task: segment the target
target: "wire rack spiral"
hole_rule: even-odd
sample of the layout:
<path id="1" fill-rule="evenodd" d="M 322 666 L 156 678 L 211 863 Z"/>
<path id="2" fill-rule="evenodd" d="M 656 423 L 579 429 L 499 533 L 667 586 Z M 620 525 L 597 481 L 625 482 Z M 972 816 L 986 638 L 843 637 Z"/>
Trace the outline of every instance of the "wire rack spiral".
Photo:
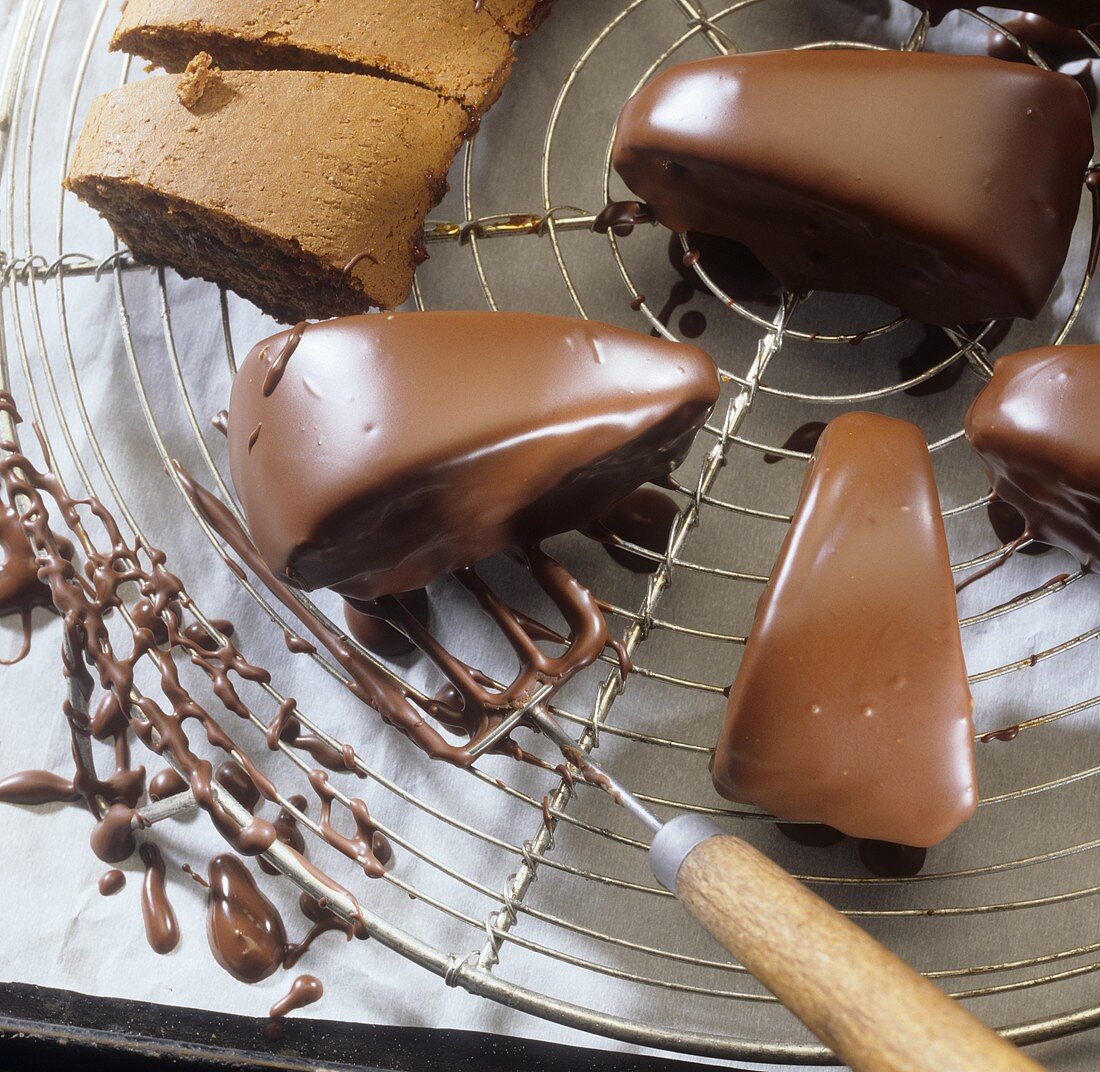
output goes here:
<path id="1" fill-rule="evenodd" d="M 1094 641 L 1100 638 L 1089 581 L 1051 557 L 1019 557 L 961 598 L 980 734 L 1011 729 L 1015 742 L 980 744 L 980 814 L 919 875 L 897 880 L 865 875 L 846 850 L 820 852 L 779 836 L 773 819 L 715 797 L 705 767 L 755 603 L 797 496 L 805 454 L 783 438 L 807 419 L 826 420 L 846 408 L 874 408 L 920 422 L 932 444 L 956 573 L 962 577 L 997 557 L 986 515 L 987 489 L 961 437 L 961 415 L 987 372 L 994 326 L 932 333 L 883 314 L 878 305 L 817 297 L 769 303 L 731 298 L 704 255 L 686 277 L 669 267 L 691 245 L 643 226 L 628 238 L 591 233 L 595 209 L 622 192 L 609 169 L 615 116 L 622 101 L 665 63 L 713 53 L 782 45 L 923 48 L 929 42 L 925 20 L 911 21 L 899 38 L 866 9 L 880 4 L 814 4 L 798 40 L 779 37 L 760 9 L 798 9 L 782 0 L 742 0 L 709 14 L 697 0 L 587 0 L 562 7 L 526 45 L 513 84 L 451 175 L 453 190 L 426 231 L 433 259 L 418 276 L 416 307 L 539 308 L 631 324 L 670 338 L 696 337 L 720 363 L 724 395 L 679 476 L 682 513 L 664 555 L 648 579 L 626 574 L 580 537 L 563 537 L 553 546 L 613 608 L 614 623 L 638 667 L 624 689 L 610 666 L 557 698 L 557 715 L 636 792 L 666 817 L 688 809 L 729 823 L 1021 1043 L 1045 1040 L 1100 1024 L 1100 840 L 1088 818 L 1096 813 L 1100 748 L 1094 726 L 1100 708 Z M 322 655 L 295 656 L 299 713 L 306 728 L 336 747 L 351 740 L 357 749 L 353 775 L 332 776 L 341 801 L 362 793 L 400 855 L 398 866 L 368 889 L 317 859 L 362 900 L 372 935 L 451 984 L 546 1018 L 636 1043 L 734 1059 L 821 1063 L 829 1056 L 739 965 L 729 962 L 649 878 L 639 832 L 594 789 L 490 756 L 468 772 L 426 765 L 393 734 L 381 735 L 340 693 L 340 671 Z M 172 552 L 185 548 L 196 615 L 253 613 L 265 634 L 241 641 L 254 661 L 282 667 L 284 631 L 295 625 L 242 571 L 227 568 L 230 555 L 189 509 L 165 464 L 177 456 L 230 504 L 223 444 L 208 418 L 224 404 L 239 348 L 259 330 L 256 315 L 233 296 L 136 265 L 58 184 L 85 109 L 93 94 L 139 73 L 105 48 L 115 12 L 111 2 L 24 0 L 0 91 L 2 380 L 40 425 L 71 489 L 93 489 L 137 533 Z M 1077 243 L 1054 301 L 1031 335 L 1017 327 L 1008 343 L 1066 338 L 1088 310 L 1090 219 L 1086 197 Z M 313 764 L 286 746 L 269 760 L 286 786 L 283 803 L 308 831 L 317 824 L 287 801 Z M 444 581 L 432 589 L 439 629 L 473 641 L 456 592 Z M 89 308 L 112 314 L 109 338 L 88 338 L 79 327 Z M 242 749 L 263 753 L 264 721 L 236 728 Z M 288 693 L 276 673 L 254 708 L 272 712 Z M 422 667 L 393 664 L 415 687 L 432 691 Z M 948 29 L 997 27 L 970 11 Z M 66 237 L 80 228 L 101 243 L 77 250 Z"/>

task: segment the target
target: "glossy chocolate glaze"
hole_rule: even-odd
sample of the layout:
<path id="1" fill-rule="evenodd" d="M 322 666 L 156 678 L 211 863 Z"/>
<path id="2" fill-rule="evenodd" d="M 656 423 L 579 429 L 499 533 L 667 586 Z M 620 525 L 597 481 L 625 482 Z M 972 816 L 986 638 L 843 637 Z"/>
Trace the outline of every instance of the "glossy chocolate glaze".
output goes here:
<path id="1" fill-rule="evenodd" d="M 652 487 L 644 487 L 636 490 L 614 505 L 600 517 L 590 531 L 598 539 L 603 543 L 610 557 L 633 572 L 648 574 L 656 572 L 661 560 L 645 557 L 619 545 L 622 541 L 642 547 L 659 555 L 665 554 L 672 531 L 680 512 L 678 503 L 669 494 Z"/>
<path id="2" fill-rule="evenodd" d="M 1004 356 L 995 361 L 993 378 L 972 403 L 964 424 L 968 440 L 983 461 L 996 496 L 1016 509 L 1025 519 L 1027 535 L 1067 551 L 1090 571 L 1100 562 L 1100 423 L 1097 419 L 1095 401 L 1100 395 L 1100 346 L 1042 347 Z"/>
<path id="3" fill-rule="evenodd" d="M 714 364 L 700 350 L 589 322 L 530 314 L 446 312 L 348 317 L 306 327 L 270 391 L 274 356 L 283 354 L 293 334 L 283 332 L 255 346 L 235 378 L 230 409 L 229 442 L 232 477 L 247 515 L 251 537 L 272 569 L 303 588 L 332 587 L 345 596 L 366 600 L 422 587 L 444 572 L 468 566 L 508 547 L 526 545 L 586 524 L 642 482 L 663 478 L 680 462 L 719 392 Z M 248 448 L 247 437 L 259 422 L 282 430 Z"/>
<path id="4" fill-rule="evenodd" d="M 1100 21 L 1100 0 L 1013 0 L 1012 8 L 1034 13 L 1061 24 L 1082 29 Z M 933 24 L 939 23 L 949 12 L 962 8 L 978 6 L 983 8 L 991 5 L 975 4 L 970 0 L 909 0 L 914 6 L 929 10 Z"/>
<path id="5" fill-rule="evenodd" d="M 940 841 L 973 813 L 977 798 L 973 752 L 972 703 L 962 651 L 950 564 L 930 458 L 920 429 L 905 422 L 866 413 L 849 413 L 834 420 L 822 435 L 808 470 L 795 517 L 757 611 L 729 702 L 713 765 L 714 786 L 727 798 L 757 804 L 783 819 L 822 822 L 852 836 L 925 847 Z"/>
<path id="6" fill-rule="evenodd" d="M 237 979 L 247 983 L 255 983 L 274 973 L 281 965 L 287 942 L 284 924 L 278 910 L 262 892 L 241 860 L 231 854 L 222 854 L 211 860 L 209 872 L 210 886 L 207 905 L 207 934 L 214 957 L 223 968 Z"/>
<path id="7" fill-rule="evenodd" d="M 657 76 L 626 104 L 620 117 L 613 155 L 614 166 L 633 192 L 647 201 L 659 221 L 675 231 L 699 230 L 741 241 L 791 291 L 829 290 L 870 294 L 929 324 L 954 324 L 995 318 L 1036 316 L 1064 265 L 1092 147 L 1090 108 L 1079 86 L 1067 76 L 985 58 L 891 51 L 811 50 L 754 53 L 683 63 Z"/>

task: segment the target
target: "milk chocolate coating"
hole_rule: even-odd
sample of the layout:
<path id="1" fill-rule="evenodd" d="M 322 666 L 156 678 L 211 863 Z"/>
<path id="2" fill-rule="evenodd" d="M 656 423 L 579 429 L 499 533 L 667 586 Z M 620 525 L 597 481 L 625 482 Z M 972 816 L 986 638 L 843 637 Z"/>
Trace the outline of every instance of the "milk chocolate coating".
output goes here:
<path id="1" fill-rule="evenodd" d="M 329 585 L 348 597 L 367 599 L 423 587 L 440 573 L 473 563 L 512 545 L 526 545 L 585 524 L 643 482 L 661 479 L 679 464 L 719 392 L 715 364 L 701 350 L 586 321 L 513 313 L 440 312 L 356 316 L 303 327 L 297 347 L 285 358 L 286 331 L 257 345 L 247 357 L 233 385 L 229 425 L 230 469 L 256 545 L 272 569 L 308 590 Z"/>
<path id="2" fill-rule="evenodd" d="M 872 295 L 927 323 L 944 325 L 1009 317 L 1034 317 L 1044 305 L 1066 259 L 1093 143 L 1088 101 L 1074 79 L 1025 65 L 941 54 L 839 50 L 763 52 L 680 64 L 654 79 L 626 104 L 620 116 L 613 165 L 636 196 L 646 199 L 658 221 L 677 231 L 697 230 L 741 241 L 789 290 L 850 292 Z"/>
<path id="3" fill-rule="evenodd" d="M 915 6 L 929 11 L 933 24 L 939 23 L 949 12 L 962 8 L 972 7 L 1005 6 L 1037 14 L 1061 24 L 1081 29 L 1100 22 L 1100 0 L 1015 0 L 1009 5 L 995 5 L 977 4 L 970 0 L 908 0 Z"/>
<path id="4" fill-rule="evenodd" d="M 730 700 L 713 764 L 714 786 L 727 798 L 757 804 L 783 819 L 822 822 L 852 836 L 924 847 L 937 843 L 973 814 L 977 801 L 970 694 L 962 650 L 948 550 L 928 450 L 920 430 L 909 423 L 866 413 L 849 413 L 834 420 L 824 432 L 810 464 L 795 517 L 757 611 Z"/>
<path id="5" fill-rule="evenodd" d="M 1100 345 L 1041 347 L 1005 356 L 995 361 L 993 378 L 971 405 L 965 421 L 966 434 L 973 449 L 981 456 L 996 494 L 1022 514 L 1032 537 L 1070 552 L 1086 569 L 1095 570 L 1100 562 L 1100 422 L 1096 406 L 1100 395 Z"/>

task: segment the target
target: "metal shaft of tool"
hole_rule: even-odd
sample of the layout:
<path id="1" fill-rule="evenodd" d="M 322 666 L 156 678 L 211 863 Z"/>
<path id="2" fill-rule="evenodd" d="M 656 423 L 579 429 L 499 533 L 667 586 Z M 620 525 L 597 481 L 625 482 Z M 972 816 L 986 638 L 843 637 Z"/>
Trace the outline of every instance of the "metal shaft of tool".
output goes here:
<path id="1" fill-rule="evenodd" d="M 579 751 L 576 743 L 544 706 L 540 705 L 529 712 L 531 719 L 542 733 L 560 749 L 568 760 L 584 772 L 589 772 L 586 781 L 605 791 L 618 803 L 655 833 L 662 829 L 663 824 L 642 802 L 602 766 L 586 754 Z"/>

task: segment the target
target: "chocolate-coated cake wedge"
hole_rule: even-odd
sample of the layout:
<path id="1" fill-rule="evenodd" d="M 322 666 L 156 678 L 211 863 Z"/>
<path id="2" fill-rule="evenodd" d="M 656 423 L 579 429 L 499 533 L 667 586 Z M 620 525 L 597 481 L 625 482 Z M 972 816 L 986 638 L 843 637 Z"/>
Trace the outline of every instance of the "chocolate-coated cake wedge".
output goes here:
<path id="1" fill-rule="evenodd" d="M 1028 533 L 1036 539 L 1060 547 L 1074 555 L 1085 568 L 1095 571 L 1100 561 L 1100 345 L 1038 348 L 1000 357 L 995 361 L 993 378 L 972 403 L 965 422 L 967 438 L 984 463 L 996 495 L 1016 508 L 1025 518 Z"/>
<path id="2" fill-rule="evenodd" d="M 811 460 L 794 520 L 758 608 L 729 701 L 712 768 L 715 787 L 727 798 L 760 806 L 783 819 L 822 822 L 852 836 L 922 847 L 936 844 L 972 815 L 976 805 L 971 696 L 962 652 L 955 594 L 939 502 L 926 443 L 920 429 L 906 422 L 867 413 L 849 413 L 834 420 L 823 433 Z"/>
<path id="3" fill-rule="evenodd" d="M 471 0 L 405 0 L 398 6 L 391 0 L 286 0 L 279 4 L 257 4 L 251 0 L 129 0 L 111 42 L 111 49 L 136 54 L 170 71 L 181 71 L 198 51 L 206 51 L 221 68 L 258 69 L 302 69 L 379 74 L 427 87 L 463 104 L 474 116 L 481 114 L 498 98 L 514 61 L 509 36 L 487 11 L 477 10 Z"/>
<path id="4" fill-rule="evenodd" d="M 362 600 L 423 587 L 443 572 L 474 563 L 509 546 L 522 546 L 588 523 L 640 484 L 664 477 L 679 464 L 719 393 L 715 365 L 702 350 L 587 321 L 517 313 L 437 312 L 348 317 L 285 332 L 256 344 L 233 383 L 228 430 L 231 471 L 255 544 L 271 568 L 307 590 L 325 586 Z"/>
<path id="5" fill-rule="evenodd" d="M 922 53 L 838 50 L 766 52 L 688 62 L 659 75 L 626 104 L 620 117 L 613 164 L 633 193 L 649 202 L 659 222 L 677 231 L 698 230 L 743 242 L 787 288 L 801 293 L 815 289 L 870 294 L 927 323 L 946 325 L 1001 318 L 1032 317 L 1042 308 L 1065 262 L 1093 144 L 1089 104 L 1081 87 L 1070 76 L 984 58 Z"/>
<path id="6" fill-rule="evenodd" d="M 916 7 L 929 10 L 933 23 L 938 23 L 950 12 L 961 8 L 980 7 L 1001 7 L 1005 6 L 1039 15 L 1067 26 L 1083 29 L 1100 22 L 1100 0 L 1015 0 L 1009 5 L 996 4 L 992 5 L 974 3 L 970 0 L 908 0 Z"/>
<path id="7" fill-rule="evenodd" d="M 66 186 L 105 217 L 137 259 L 224 284 L 283 322 L 363 311 L 370 306 L 395 307 L 409 296 L 424 218 L 446 188 L 446 174 L 469 118 L 460 106 L 418 86 L 360 75 L 294 71 L 213 71 L 196 96 L 188 76 L 160 75 L 129 84 L 100 96 L 92 104 L 73 157 Z"/>

